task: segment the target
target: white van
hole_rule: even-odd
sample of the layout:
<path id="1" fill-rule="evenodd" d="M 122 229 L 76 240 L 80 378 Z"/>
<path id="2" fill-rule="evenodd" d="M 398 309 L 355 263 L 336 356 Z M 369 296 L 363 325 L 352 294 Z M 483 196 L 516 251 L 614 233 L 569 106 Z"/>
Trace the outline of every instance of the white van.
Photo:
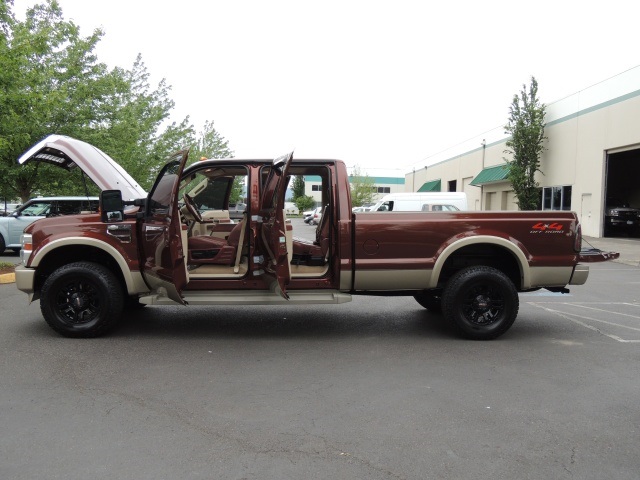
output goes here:
<path id="1" fill-rule="evenodd" d="M 417 193 L 395 193 L 386 195 L 377 203 L 371 209 L 371 211 L 421 211 L 425 212 L 446 211 L 459 211 L 468 210 L 467 199 L 466 193 L 458 192 L 439 192 Z"/>

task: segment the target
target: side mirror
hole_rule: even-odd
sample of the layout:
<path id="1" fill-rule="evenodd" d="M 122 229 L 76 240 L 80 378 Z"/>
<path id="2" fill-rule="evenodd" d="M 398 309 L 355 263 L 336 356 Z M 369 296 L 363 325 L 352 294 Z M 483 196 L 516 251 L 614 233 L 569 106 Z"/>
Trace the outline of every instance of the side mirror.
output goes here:
<path id="1" fill-rule="evenodd" d="M 108 222 L 118 222 L 124 220 L 124 203 L 122 198 L 122 194 L 120 190 L 105 190 L 100 193 L 99 200 L 99 207 L 103 221 Z"/>

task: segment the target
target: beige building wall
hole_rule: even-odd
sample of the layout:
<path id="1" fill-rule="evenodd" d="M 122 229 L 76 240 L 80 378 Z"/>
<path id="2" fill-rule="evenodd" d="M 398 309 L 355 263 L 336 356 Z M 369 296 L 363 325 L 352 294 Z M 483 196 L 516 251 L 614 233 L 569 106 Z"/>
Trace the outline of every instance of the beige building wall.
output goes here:
<path id="1" fill-rule="evenodd" d="M 640 66 L 620 75 L 553 104 L 547 105 L 546 149 L 541 159 L 541 169 L 544 175 L 538 174 L 537 179 L 541 187 L 572 186 L 571 197 L 571 209 L 578 214 L 585 235 L 602 236 L 605 198 L 607 155 L 640 147 Z M 416 192 L 425 182 L 440 179 L 444 192 L 450 180 L 457 180 L 457 190 L 466 192 L 470 210 L 517 210 L 516 200 L 510 185 L 507 181 L 475 187 L 469 184 L 484 168 L 503 164 L 506 150 L 504 130 L 500 128 L 487 133 L 488 140 L 481 137 L 464 146 L 468 150 L 407 174 L 405 184 L 407 192 L 414 184 Z M 633 206 L 640 206 L 640 178 L 638 189 L 633 191 L 628 199 Z"/>

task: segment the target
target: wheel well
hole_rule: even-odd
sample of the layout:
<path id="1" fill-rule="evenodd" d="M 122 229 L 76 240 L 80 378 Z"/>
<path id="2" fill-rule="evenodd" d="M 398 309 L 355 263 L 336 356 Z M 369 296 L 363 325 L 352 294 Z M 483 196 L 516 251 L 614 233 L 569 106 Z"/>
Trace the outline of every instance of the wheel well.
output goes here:
<path id="1" fill-rule="evenodd" d="M 511 280 L 517 289 L 520 289 L 522 285 L 522 275 L 518 261 L 514 254 L 507 249 L 498 245 L 486 244 L 475 244 L 462 247 L 449 256 L 442 267 L 438 281 L 438 287 L 443 287 L 450 278 L 458 271 L 467 267 L 480 265 L 489 266 L 501 271 Z"/>
<path id="2" fill-rule="evenodd" d="M 115 274 L 126 293 L 126 284 L 122 271 L 113 257 L 103 250 L 92 246 L 82 245 L 74 245 L 72 246 L 63 246 L 49 252 L 40 262 L 37 268 L 37 273 L 35 281 L 35 291 L 39 291 L 44 283 L 47 277 L 58 268 L 67 264 L 79 261 L 86 261 L 96 263 L 105 266 Z"/>

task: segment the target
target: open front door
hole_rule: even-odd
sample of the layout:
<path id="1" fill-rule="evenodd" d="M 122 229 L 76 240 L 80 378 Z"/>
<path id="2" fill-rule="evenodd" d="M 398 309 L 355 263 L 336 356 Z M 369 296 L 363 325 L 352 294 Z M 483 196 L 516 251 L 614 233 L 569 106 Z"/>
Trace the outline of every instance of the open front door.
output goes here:
<path id="1" fill-rule="evenodd" d="M 278 292 L 284 298 L 289 299 L 286 289 L 291 277 L 286 242 L 286 228 L 284 216 L 284 204 L 287 185 L 287 175 L 293 156 L 293 151 L 274 160 L 263 189 L 260 214 L 262 220 L 260 238 L 266 254 L 264 263 L 265 274 L 277 282 Z"/>
<path id="2" fill-rule="evenodd" d="M 141 228 L 141 241 L 143 257 L 141 267 L 144 278 L 153 291 L 159 291 L 178 303 L 186 304 L 180 293 L 188 281 L 188 275 L 182 241 L 182 227 L 178 207 L 178 192 L 180 178 L 188 157 L 188 151 L 182 151 L 173 155 L 170 160 L 161 171 L 147 199 L 147 203 Z"/>

